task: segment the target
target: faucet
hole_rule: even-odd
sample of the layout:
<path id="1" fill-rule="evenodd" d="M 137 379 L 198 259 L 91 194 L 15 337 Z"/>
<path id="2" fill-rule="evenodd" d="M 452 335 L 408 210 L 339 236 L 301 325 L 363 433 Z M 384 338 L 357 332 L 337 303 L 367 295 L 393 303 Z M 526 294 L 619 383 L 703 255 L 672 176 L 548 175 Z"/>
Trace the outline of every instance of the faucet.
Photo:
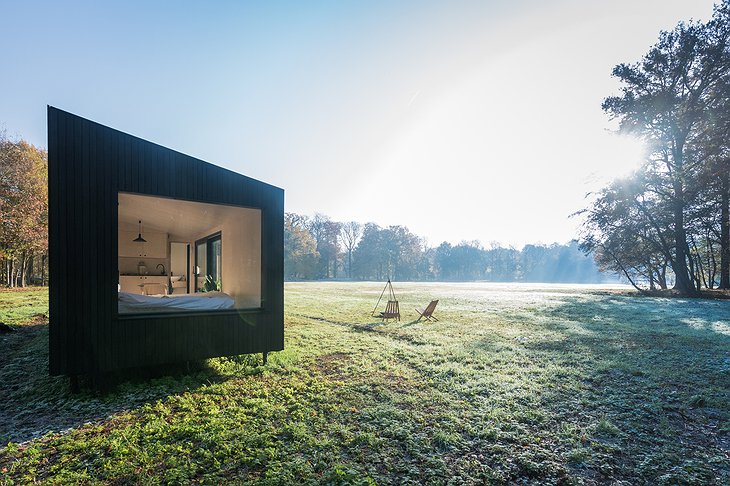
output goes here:
<path id="1" fill-rule="evenodd" d="M 161 263 L 157 265 L 156 268 L 159 269 L 159 267 L 162 267 L 162 270 L 161 275 L 166 275 L 165 268 L 164 264 L 161 264 Z"/>

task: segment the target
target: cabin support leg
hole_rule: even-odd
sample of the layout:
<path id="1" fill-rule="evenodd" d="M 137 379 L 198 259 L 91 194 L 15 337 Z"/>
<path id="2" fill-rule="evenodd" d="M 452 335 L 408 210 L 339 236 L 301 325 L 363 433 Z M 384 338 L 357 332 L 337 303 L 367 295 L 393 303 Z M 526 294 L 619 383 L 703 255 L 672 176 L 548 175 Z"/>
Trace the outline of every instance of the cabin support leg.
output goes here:
<path id="1" fill-rule="evenodd" d="M 69 377 L 70 383 L 70 390 L 72 394 L 78 394 L 80 391 L 78 375 L 72 375 Z"/>
<path id="2" fill-rule="evenodd" d="M 111 384 L 108 378 L 108 376 L 100 372 L 95 372 L 90 375 L 90 378 L 92 389 L 98 392 L 103 394 L 107 393 L 110 389 Z"/>
<path id="3" fill-rule="evenodd" d="M 263 364 L 265 365 L 267 364 L 267 360 L 268 352 L 264 351 L 266 352 L 263 352 Z"/>

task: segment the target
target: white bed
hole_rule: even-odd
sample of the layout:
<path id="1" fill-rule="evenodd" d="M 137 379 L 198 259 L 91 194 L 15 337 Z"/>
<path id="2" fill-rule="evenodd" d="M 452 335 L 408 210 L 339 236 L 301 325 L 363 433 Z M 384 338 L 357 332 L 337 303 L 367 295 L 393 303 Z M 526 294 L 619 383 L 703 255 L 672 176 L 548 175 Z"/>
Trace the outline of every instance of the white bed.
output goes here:
<path id="1" fill-rule="evenodd" d="M 184 311 L 197 311 L 231 309 L 235 308 L 235 300 L 223 292 L 204 292 L 192 294 L 170 295 L 143 295 L 118 292 L 118 314 Z"/>

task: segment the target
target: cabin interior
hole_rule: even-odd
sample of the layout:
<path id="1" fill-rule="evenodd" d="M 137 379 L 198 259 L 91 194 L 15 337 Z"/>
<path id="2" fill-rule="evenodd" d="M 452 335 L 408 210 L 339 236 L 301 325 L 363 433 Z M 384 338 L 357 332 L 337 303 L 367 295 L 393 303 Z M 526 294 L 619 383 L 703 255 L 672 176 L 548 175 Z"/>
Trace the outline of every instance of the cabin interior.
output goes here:
<path id="1" fill-rule="evenodd" d="M 118 287 L 119 295 L 118 314 L 123 315 L 142 313 L 179 312 L 260 308 L 262 288 L 261 253 L 261 233 L 262 217 L 260 209 L 214 204 L 119 192 L 118 197 Z"/>

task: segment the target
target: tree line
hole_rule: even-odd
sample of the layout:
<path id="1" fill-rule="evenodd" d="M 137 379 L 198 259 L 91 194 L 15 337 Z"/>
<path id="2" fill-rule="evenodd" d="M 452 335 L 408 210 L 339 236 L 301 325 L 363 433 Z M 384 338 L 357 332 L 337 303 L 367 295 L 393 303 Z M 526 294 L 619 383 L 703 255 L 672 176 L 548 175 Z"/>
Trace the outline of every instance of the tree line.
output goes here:
<path id="1" fill-rule="evenodd" d="M 584 217 L 580 245 L 583 250 L 593 253 L 600 268 L 622 274 L 639 290 L 673 288 L 687 295 L 697 294 L 701 289 L 730 289 L 730 0 L 725 0 L 714 8 L 712 18 L 707 22 L 680 22 L 672 31 L 662 31 L 657 41 L 638 62 L 618 64 L 611 73 L 622 83 L 620 95 L 607 97 L 602 104 L 603 110 L 618 123 L 618 132 L 642 138 L 647 148 L 647 158 L 640 168 L 627 178 L 617 179 L 592 196 L 589 206 L 578 213 Z"/>
<path id="2" fill-rule="evenodd" d="M 401 280 L 472 281 L 593 283 L 613 280 L 613 276 L 600 273 L 592 259 L 581 252 L 576 241 L 563 245 L 527 245 L 521 250 L 494 244 L 486 248 L 476 241 L 453 245 L 445 241 L 436 247 L 428 247 L 424 239 L 414 234 L 405 226 L 382 227 L 374 223 L 337 222 L 320 213 L 310 217 L 294 213 L 285 213 L 284 261 L 285 277 L 289 280 L 338 279 L 343 278 L 363 280 Z"/>
<path id="3" fill-rule="evenodd" d="M 321 213 L 310 217 L 293 213 L 285 213 L 285 273 L 287 279 L 329 279 L 346 278 L 368 280 L 428 280 L 461 281 L 474 280 L 544 282 L 599 282 L 605 280 L 591 260 L 580 252 L 575 241 L 565 245 L 527 245 L 521 250 L 493 245 L 486 249 L 478 242 L 464 242 L 454 245 L 445 242 L 434 248 L 429 248 L 423 239 L 402 226 L 381 227 L 374 223 L 336 222 Z M 0 284 L 10 287 L 48 284 L 48 171 L 47 152 L 22 140 L 12 140 L 0 131 L 0 262 L 3 270 L 0 276 Z"/>
<path id="4" fill-rule="evenodd" d="M 31 284 L 47 285 L 48 272 L 48 205 L 47 152 L 22 140 L 17 141 L 9 139 L 4 132 L 0 132 L 0 263 L 3 269 L 0 275 L 0 283 L 8 287 L 24 286 Z"/>

